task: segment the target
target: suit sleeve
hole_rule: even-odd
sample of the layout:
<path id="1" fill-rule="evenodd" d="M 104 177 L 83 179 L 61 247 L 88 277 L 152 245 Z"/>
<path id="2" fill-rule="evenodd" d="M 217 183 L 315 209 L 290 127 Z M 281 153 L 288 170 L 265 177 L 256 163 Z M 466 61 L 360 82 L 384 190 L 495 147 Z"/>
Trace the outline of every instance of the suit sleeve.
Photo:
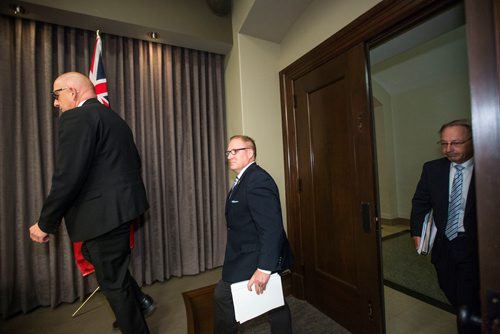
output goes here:
<path id="1" fill-rule="evenodd" d="M 251 186 L 248 191 L 248 202 L 250 213 L 258 231 L 260 248 L 258 264 L 258 268 L 271 271 L 275 271 L 279 260 L 283 239 L 283 227 L 280 202 L 278 190 L 274 181 L 268 174 L 256 175 L 255 179 L 250 182 Z"/>
<path id="2" fill-rule="evenodd" d="M 73 204 L 78 195 L 85 180 L 94 154 L 96 142 L 95 128 L 86 113 L 76 110 L 71 110 L 62 114 L 60 121 L 56 167 L 52 179 L 52 185 L 49 194 L 44 203 L 39 220 L 39 227 L 46 233 L 55 233 L 59 226 L 63 217 L 67 211 Z"/>
<path id="3" fill-rule="evenodd" d="M 422 171 L 421 177 L 419 181 L 414 195 L 412 201 L 412 206 L 410 222 L 411 232 L 411 236 L 420 236 L 422 231 L 423 223 L 426 214 L 431 210 L 432 206 L 431 197 L 429 189 L 429 176 L 428 169 L 425 164 Z"/>

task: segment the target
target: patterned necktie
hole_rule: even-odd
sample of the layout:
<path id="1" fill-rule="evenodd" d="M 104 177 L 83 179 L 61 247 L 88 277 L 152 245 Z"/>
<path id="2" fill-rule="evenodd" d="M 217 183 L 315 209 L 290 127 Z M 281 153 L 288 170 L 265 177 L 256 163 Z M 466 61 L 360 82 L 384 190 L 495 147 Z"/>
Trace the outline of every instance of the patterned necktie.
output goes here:
<path id="1" fill-rule="evenodd" d="M 449 206 L 448 211 L 448 219 L 445 232 L 446 236 L 450 241 L 457 237 L 459 224 L 460 211 L 462 204 L 462 197 L 463 175 L 462 171 L 465 167 L 460 165 L 455 165 L 456 172 L 453 179 L 452 188 L 450 194 Z"/>
<path id="2" fill-rule="evenodd" d="M 239 181 L 239 180 L 238 176 L 237 176 L 234 181 L 232 186 L 228 194 L 228 198 L 230 197 L 232 193 Z"/>

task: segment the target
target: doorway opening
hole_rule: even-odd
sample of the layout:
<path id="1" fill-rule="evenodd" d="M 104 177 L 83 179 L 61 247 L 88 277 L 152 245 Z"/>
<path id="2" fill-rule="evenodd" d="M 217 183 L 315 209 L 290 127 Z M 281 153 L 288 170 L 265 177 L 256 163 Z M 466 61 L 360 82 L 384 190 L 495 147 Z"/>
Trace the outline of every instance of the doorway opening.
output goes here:
<path id="1" fill-rule="evenodd" d="M 376 144 L 378 193 L 378 215 L 381 220 L 381 237 L 385 303 L 385 316 L 387 333 L 411 331 L 400 327 L 418 323 L 429 328 L 421 328 L 419 332 L 432 333 L 456 333 L 455 316 L 451 313 L 452 309 L 438 285 L 436 273 L 429 256 L 422 256 L 417 254 L 409 232 L 409 222 L 412 198 L 424 163 L 441 157 L 438 131 L 442 124 L 458 119 L 470 119 L 470 89 L 469 84 L 464 10 L 463 5 L 456 5 L 413 28 L 372 47 L 369 52 L 375 140 Z"/>

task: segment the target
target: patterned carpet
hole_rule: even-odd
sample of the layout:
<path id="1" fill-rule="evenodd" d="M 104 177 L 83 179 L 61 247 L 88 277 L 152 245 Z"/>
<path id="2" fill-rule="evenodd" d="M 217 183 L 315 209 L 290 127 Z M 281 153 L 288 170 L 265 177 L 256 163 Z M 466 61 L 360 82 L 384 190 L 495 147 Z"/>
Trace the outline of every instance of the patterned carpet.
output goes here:
<path id="1" fill-rule="evenodd" d="M 350 332 L 306 302 L 289 295 L 286 299 L 291 311 L 292 317 L 292 326 L 294 334 L 349 334 Z M 270 328 L 265 315 L 246 322 L 241 325 L 238 334 L 270 334 Z"/>

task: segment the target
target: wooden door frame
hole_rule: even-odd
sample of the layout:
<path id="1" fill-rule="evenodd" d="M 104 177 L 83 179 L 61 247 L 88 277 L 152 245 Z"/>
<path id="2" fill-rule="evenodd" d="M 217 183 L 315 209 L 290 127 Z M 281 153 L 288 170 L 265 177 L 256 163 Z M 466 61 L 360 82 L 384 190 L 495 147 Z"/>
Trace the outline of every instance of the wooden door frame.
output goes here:
<path id="1" fill-rule="evenodd" d="M 498 261 L 500 228 L 499 220 L 500 214 L 500 166 L 500 58 L 500 0 L 465 0 L 466 13 L 469 68 L 469 77 L 471 92 L 472 121 L 474 140 L 474 151 L 478 220 L 478 231 L 482 305 L 483 325 L 483 331 L 485 334 L 492 322 L 488 323 L 488 311 L 492 309 L 492 296 L 489 292 L 500 293 L 500 261 Z M 500 321 L 500 315 L 497 310 L 495 317 Z"/>
<path id="2" fill-rule="evenodd" d="M 480 258 L 489 260 L 480 262 L 483 310 L 486 310 L 486 290 L 491 288 L 500 291 L 500 269 L 496 256 L 500 226 L 497 222 L 500 215 L 500 205 L 497 194 L 500 187 L 500 179 L 490 177 L 498 174 L 500 164 L 499 59 L 499 34 L 500 0 L 464 0 L 466 15 L 472 110 L 471 111 L 474 135 L 478 220 L 478 229 L 480 244 Z M 395 33 L 412 27 L 461 0 L 384 0 L 280 72 L 280 81 L 285 168 L 285 181 L 288 235 L 297 258 L 292 273 L 292 293 L 299 298 L 304 298 L 304 261 L 299 216 L 299 183 L 297 170 L 296 127 L 294 116 L 294 94 L 293 81 L 360 43 L 374 45 L 386 39 Z"/>

